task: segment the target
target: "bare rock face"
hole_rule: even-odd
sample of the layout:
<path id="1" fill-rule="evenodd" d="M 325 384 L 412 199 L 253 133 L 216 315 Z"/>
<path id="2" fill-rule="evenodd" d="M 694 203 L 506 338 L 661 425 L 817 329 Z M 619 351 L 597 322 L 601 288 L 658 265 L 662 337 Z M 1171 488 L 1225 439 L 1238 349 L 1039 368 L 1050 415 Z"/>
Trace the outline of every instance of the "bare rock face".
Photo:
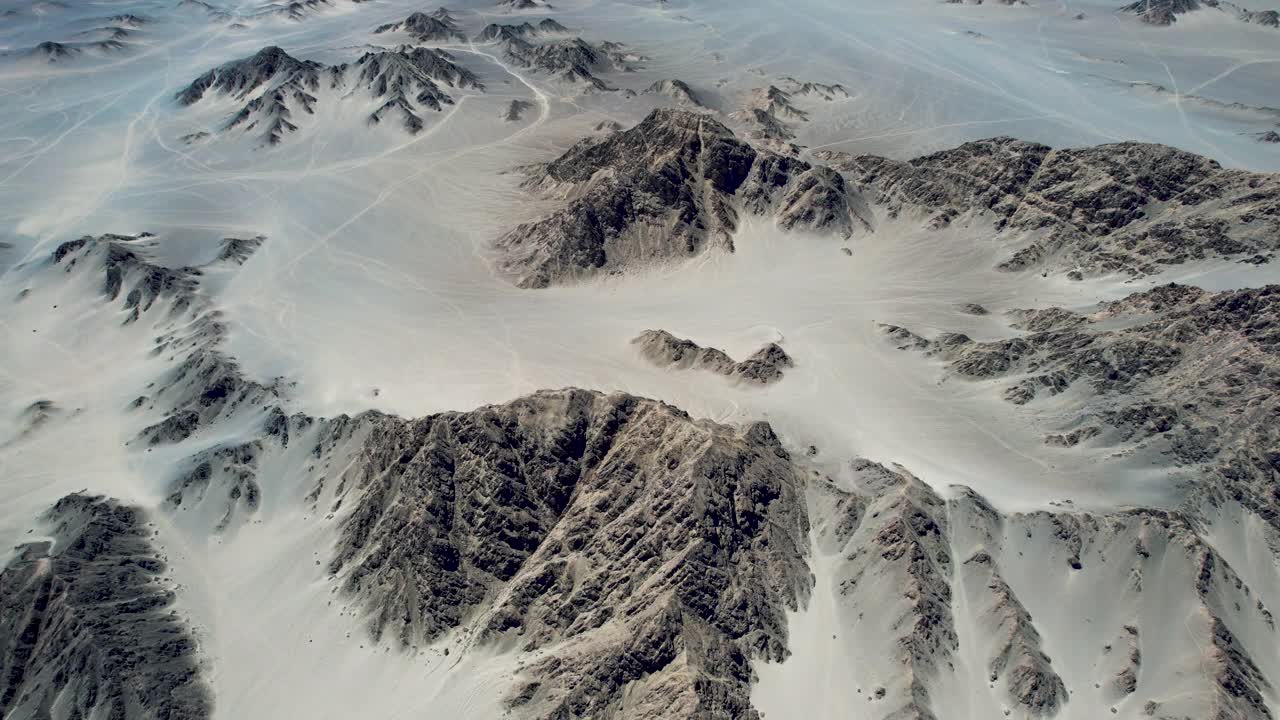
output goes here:
<path id="1" fill-rule="evenodd" d="M 472 72 L 457 64 L 453 57 L 442 50 L 404 45 L 393 50 L 368 51 L 354 62 L 330 66 L 312 61 L 297 60 L 278 47 L 267 47 L 250 57 L 225 64 L 202 75 L 177 94 L 176 99 L 181 105 L 192 106 L 212 93 L 228 96 L 244 103 L 227 121 L 224 130 L 235 128 L 258 133 L 262 141 L 273 146 L 299 128 L 294 119 L 299 114 L 310 115 L 328 92 L 338 100 L 357 88 L 381 103 L 368 117 L 369 124 L 378 124 L 388 117 L 396 117 L 407 132 L 416 134 L 426 125 L 422 115 L 427 111 L 439 111 L 455 102 L 444 87 L 482 91 L 483 86 Z"/>
<path id="2" fill-rule="evenodd" d="M 893 218 L 908 209 L 925 214 L 931 228 L 950 224 L 960 217 L 985 217 L 1004 233 L 1026 238 L 1028 244 L 999 266 L 1010 272 L 1042 267 L 1068 272 L 1071 278 L 1113 273 L 1150 276 L 1169 265 L 1216 257 L 1224 258 L 1274 252 L 1280 244 L 1280 179 L 1273 175 L 1223 169 L 1211 159 L 1159 145 L 1132 143 L 1059 150 L 1006 137 L 974 142 L 902 163 L 873 156 L 826 155 Z"/>
<path id="3" fill-rule="evenodd" d="M 501 7 L 516 11 L 529 10 L 550 10 L 553 6 L 543 0 L 501 0 L 496 4 Z"/>
<path id="4" fill-rule="evenodd" d="M 945 334 L 928 341 L 898 327 L 889 332 L 900 344 L 904 333 L 913 338 L 904 345 L 936 355 L 956 374 L 975 379 L 1005 379 L 1004 399 L 1021 406 L 1075 387 L 1093 397 L 1073 431 L 1047 440 L 1066 447 L 1100 434 L 1099 427 L 1109 428 L 1105 440 L 1112 443 L 1152 442 L 1178 465 L 1207 467 L 1250 509 L 1272 523 L 1280 523 L 1280 498 L 1271 479 L 1280 468 L 1280 456 L 1271 450 L 1280 442 L 1273 419 L 1280 413 L 1280 286 L 1212 293 L 1194 287 L 1170 284 L 1103 304 L 1084 314 L 1053 308 L 1011 313 L 1015 325 L 1026 332 L 1004 340 L 978 343 L 963 335 Z"/>
<path id="5" fill-rule="evenodd" d="M 518 122 L 522 117 L 525 112 L 533 106 L 531 102 L 519 99 L 515 99 L 509 103 L 506 110 L 503 115 L 503 119 L 507 122 Z"/>
<path id="6" fill-rule="evenodd" d="M 785 369 L 795 366 L 793 361 L 777 343 L 769 343 L 743 361 L 736 362 L 724 352 L 716 348 L 705 348 L 690 340 L 679 338 L 664 330 L 646 330 L 632 340 L 632 344 L 637 345 L 642 355 L 655 365 L 677 369 L 702 369 L 750 383 L 767 384 L 780 380 Z"/>
<path id="7" fill-rule="evenodd" d="M 67 273 L 76 270 L 82 263 L 94 265 L 94 271 L 100 270 L 103 277 L 102 294 L 109 300 L 123 299 L 123 309 L 129 311 L 124 323 L 136 321 L 141 313 L 148 312 L 157 301 L 172 300 L 171 313 L 180 314 L 188 309 L 194 300 L 200 274 L 199 268 L 170 268 L 153 263 L 146 254 L 151 236 L 144 233 L 138 236 L 128 236 L 109 234 L 97 237 L 87 236 L 61 244 L 51 256 L 52 263 L 61 265 Z"/>
<path id="8" fill-rule="evenodd" d="M 627 702 L 661 708 L 687 702 L 696 717 L 717 707 L 736 717 L 755 717 L 747 701 L 750 656 L 780 659 L 785 653 L 785 608 L 792 607 L 808 583 L 802 548 L 807 527 L 800 489 L 803 480 L 766 424 L 756 424 L 742 431 L 693 420 L 672 407 L 632 397 L 572 390 L 544 392 L 504 405 L 410 421 L 376 416 L 362 455 L 365 461 L 341 480 L 355 507 L 345 521 L 331 569 L 345 590 L 370 607 L 373 632 L 409 644 L 469 623 L 483 641 L 509 637 L 528 649 L 547 647 L 549 655 L 528 668 L 524 687 L 512 699 L 536 716 L 594 717 L 617 704 L 625 687 L 634 682 Z M 636 717 L 666 716 L 659 710 Z"/>
<path id="9" fill-rule="evenodd" d="M 533 174 L 525 185 L 532 190 L 567 198 L 568 204 L 543 220 L 520 225 L 498 240 L 499 268 L 523 287 L 542 287 L 598 273 L 693 257 L 711 247 L 732 248 L 731 235 L 737 225 L 739 207 L 758 215 L 777 212 L 783 228 L 835 232 L 848 236 L 861 222 L 839 173 L 757 149 L 739 140 L 723 125 L 703 113 L 658 109 L 631 130 L 585 139 Z"/>
<path id="10" fill-rule="evenodd" d="M 166 568 L 148 538 L 150 534 L 142 511 L 98 496 L 72 494 L 57 502 L 45 519 L 55 540 L 24 544 L 0 575 L 0 715 L 7 717 L 139 717 L 199 719 L 211 717 L 212 703 L 197 655 L 197 645 L 183 622 L 171 611 L 175 595 L 162 576 Z"/>

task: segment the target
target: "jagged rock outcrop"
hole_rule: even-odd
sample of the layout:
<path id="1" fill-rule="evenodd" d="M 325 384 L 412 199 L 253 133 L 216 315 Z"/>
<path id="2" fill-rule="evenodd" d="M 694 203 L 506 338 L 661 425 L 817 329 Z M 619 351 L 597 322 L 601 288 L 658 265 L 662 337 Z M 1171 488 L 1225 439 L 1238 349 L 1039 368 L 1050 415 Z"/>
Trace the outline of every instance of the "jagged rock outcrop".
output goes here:
<path id="1" fill-rule="evenodd" d="M 834 580 L 840 603 L 856 613 L 857 623 L 852 627 L 832 628 L 866 651 L 889 659 L 894 674 L 876 679 L 881 684 L 873 696 L 889 704 L 876 717 L 930 719 L 940 717 L 933 712 L 929 689 L 934 679 L 948 667 L 958 644 L 952 610 L 951 579 L 955 566 L 947 538 L 948 528 L 945 503 L 929 486 L 899 468 L 895 470 L 862 459 L 852 463 L 855 485 L 851 490 L 834 490 L 835 514 L 823 540 L 837 550 L 841 558 Z M 875 607 L 875 626 L 860 627 L 866 612 Z"/>
<path id="2" fill-rule="evenodd" d="M 52 65 L 71 63 L 77 60 L 92 57 L 105 57 L 130 49 L 136 45 L 139 25 L 108 24 L 102 26 L 80 31 L 57 41 L 51 40 L 42 41 L 34 46 L 19 49 L 0 51 L 0 58 L 8 58 L 42 62 Z"/>
<path id="3" fill-rule="evenodd" d="M 493 23 L 486 25 L 476 37 L 476 42 L 501 42 L 532 39 L 545 35 L 555 35 L 569 32 L 567 27 L 551 18 L 547 18 L 536 24 L 528 22 L 517 24 L 509 24 Z"/>
<path id="4" fill-rule="evenodd" d="M 799 473 L 766 424 L 755 424 L 741 431 L 691 419 L 673 407 L 628 396 L 571 390 L 540 393 L 503 405 L 413 420 L 376 416 L 359 464 L 340 481 L 352 504 L 330 569 L 348 592 L 370 608 L 372 631 L 406 644 L 429 639 L 468 622 L 480 643 L 509 637 L 525 649 L 546 648 L 549 655 L 529 666 L 517 701 L 536 716 L 593 717 L 615 706 L 628 686 L 628 702 L 664 707 L 685 706 L 694 717 L 718 708 L 736 717 L 755 717 L 747 700 L 750 656 L 781 659 L 785 653 L 785 610 L 808 585 L 803 546 L 806 524 Z"/>
<path id="5" fill-rule="evenodd" d="M 646 330 L 632 340 L 644 357 L 655 365 L 677 369 L 697 369 L 706 370 L 748 383 L 768 384 L 782 379 L 784 370 L 794 366 L 792 359 L 777 343 L 768 343 L 743 361 L 737 362 L 717 348 L 703 347 L 690 340 L 679 338 L 664 330 Z"/>
<path id="6" fill-rule="evenodd" d="M 525 111 L 533 107 L 533 103 L 525 100 L 515 99 L 509 103 L 503 115 L 503 119 L 507 122 L 518 122 L 522 117 Z"/>
<path id="7" fill-rule="evenodd" d="M 498 240 L 499 268 L 522 287 L 542 287 L 587 276 L 693 257 L 713 246 L 730 250 L 740 208 L 756 215 L 774 214 L 783 229 L 833 232 L 846 237 L 864 224 L 842 177 L 831 170 L 755 148 L 737 138 L 724 125 L 702 113 L 659 108 L 630 130 L 584 139 L 554 161 L 536 169 L 524 185 L 532 191 L 566 198 L 568 204 L 544 219 L 520 225 Z"/>
<path id="8" fill-rule="evenodd" d="M 1280 28 L 1280 11 L 1274 9 L 1258 11 L 1253 11 L 1245 9 L 1241 9 L 1239 16 L 1243 21 L 1253 24 L 1274 28 Z"/>
<path id="9" fill-rule="evenodd" d="M 51 63 L 67 60 L 81 54 L 82 50 L 64 43 L 45 41 L 38 44 L 27 53 L 29 57 L 39 58 Z"/>
<path id="10" fill-rule="evenodd" d="M 1189 13 L 1206 9 L 1223 12 L 1243 22 L 1271 27 L 1280 27 L 1280 13 L 1275 10 L 1252 11 L 1227 0 L 1138 0 L 1120 8 L 1120 12 L 1137 15 L 1144 23 L 1160 26 L 1169 26 L 1176 22 L 1178 16 Z"/>
<path id="11" fill-rule="evenodd" d="M 370 123 L 376 124 L 390 114 L 398 116 L 404 129 L 411 133 L 418 133 L 426 125 L 421 115 L 424 110 L 440 111 L 447 105 L 453 105 L 453 98 L 440 87 L 440 83 L 453 88 L 484 89 L 477 77 L 470 71 L 456 64 L 452 56 L 443 51 L 426 48 L 402 46 L 396 50 L 365 53 L 349 68 L 355 83 L 367 89 L 372 96 L 384 101 L 369 117 Z M 348 66 L 336 66 L 332 72 L 335 77 L 348 75 Z"/>
<path id="12" fill-rule="evenodd" d="M 986 659 L 987 683 L 993 687 L 999 685 L 1008 702 L 1035 717 L 1054 716 L 1070 698 L 1065 685 L 1042 646 L 1042 638 L 1032 615 L 1003 574 L 999 557 L 1007 520 L 980 495 L 968 488 L 952 488 L 957 492 L 948 502 L 948 515 L 955 523 L 950 540 L 959 550 L 972 542 L 975 547 L 959 567 L 956 581 L 963 596 L 962 606 L 976 615 L 975 619 L 984 634 L 971 640 L 982 646 Z M 1079 546 L 1067 540 L 1073 559 L 1067 566 L 1075 568 L 1079 565 Z M 1016 525 L 1020 519 L 1016 516 L 1010 520 Z"/>
<path id="13" fill-rule="evenodd" d="M 448 10 L 441 9 L 430 13 L 416 12 L 397 22 L 384 24 L 374 29 L 374 34 L 393 33 L 397 32 L 404 33 L 421 43 L 464 43 L 467 39 Z"/>
<path id="14" fill-rule="evenodd" d="M 993 138 L 903 162 L 872 156 L 823 155 L 870 195 L 869 199 L 893 218 L 910 209 L 925 214 L 927 225 L 940 228 L 962 217 L 985 217 L 1005 234 L 1025 238 L 1025 245 L 999 268 L 1014 271 L 1043 267 L 1063 271 L 1073 278 L 1110 273 L 1150 276 L 1169 265 L 1210 258 L 1227 258 L 1274 252 L 1280 245 L 1280 176 L 1224 169 L 1214 160 L 1160 145 L 1129 143 L 1063 150 L 1008 138 Z"/>
<path id="15" fill-rule="evenodd" d="M 1231 495 L 1270 523 L 1280 523 L 1280 495 L 1273 479 L 1280 470 L 1279 438 L 1273 418 L 1280 414 L 1280 290 L 1278 286 L 1213 293 L 1189 286 L 1169 284 L 1079 313 L 1056 308 L 1011 312 L 1014 326 L 1025 331 L 1007 339 L 980 343 L 960 334 L 943 334 L 929 341 L 892 325 L 887 330 L 897 343 L 942 358 L 954 374 L 975 379 L 1005 380 L 1004 399 L 1023 406 L 1073 388 L 1092 397 L 1070 430 L 1047 441 L 1068 447 L 1095 436 L 1105 443 L 1150 443 L 1176 464 L 1205 468 L 1214 482 L 1223 482 Z"/>
<path id="16" fill-rule="evenodd" d="M 261 245 L 265 241 L 265 237 L 260 235 L 249 238 L 227 238 L 223 240 L 219 252 L 216 257 L 216 261 L 233 263 L 237 265 L 243 265 Z"/>
<path id="17" fill-rule="evenodd" d="M 222 422 L 257 421 L 249 440 L 214 444 L 178 464 L 162 511 L 193 514 L 219 533 L 255 515 L 263 492 L 262 468 L 288 451 L 306 457 L 313 488 L 306 499 L 316 513 L 340 517 L 338 542 L 328 569 L 344 594 L 365 610 L 373 636 L 408 647 L 464 630 L 467 646 L 509 645 L 546 651 L 531 657 L 509 702 L 537 716 L 596 716 L 627 697 L 663 717 L 681 706 L 691 715 L 721 712 L 755 718 L 749 702 L 752 658 L 779 660 L 785 655 L 786 614 L 806 591 L 804 476 L 766 423 L 735 428 L 694 420 L 676 408 L 627 395 L 574 390 L 546 391 L 499 406 L 410 420 L 374 413 L 328 419 L 283 415 L 275 390 L 250 381 L 219 348 L 224 332 L 199 292 L 200 267 L 169 271 L 185 283 L 168 282 L 143 310 L 150 320 L 171 325 L 156 346 L 176 365 L 137 406 L 172 409 L 167 420 L 141 433 L 143 443 L 176 443 Z M 71 242 L 56 250 L 52 266 L 119 276 L 107 298 L 115 302 L 150 273 L 165 272 L 143 253 L 145 240 L 115 236 Z"/>
<path id="18" fill-rule="evenodd" d="M 176 99 L 182 105 L 194 105 L 213 92 L 244 102 L 238 111 L 229 118 L 224 129 L 240 128 L 248 132 L 257 132 L 266 144 L 277 144 L 288 134 L 299 129 L 293 118 L 298 114 L 313 114 L 321 96 L 329 93 L 338 102 L 356 88 L 382 103 L 368 116 L 369 124 L 376 124 L 390 116 L 397 117 L 406 132 L 417 133 L 425 126 L 423 112 L 441 110 L 455 101 L 443 87 L 483 91 L 483 86 L 472 72 L 458 64 L 452 56 L 442 50 L 404 45 L 394 49 L 367 52 L 352 63 L 327 66 L 317 62 L 297 60 L 278 47 L 267 47 L 250 57 L 225 64 L 202 75 L 177 94 Z"/>
<path id="19" fill-rule="evenodd" d="M 781 77 L 777 83 L 750 91 L 742 109 L 732 114 L 731 119 L 743 126 L 747 136 L 777 151 L 792 155 L 797 155 L 800 149 L 790 142 L 796 138 L 796 126 L 809 121 L 810 113 L 797 105 L 797 97 L 829 102 L 850 98 L 849 92 L 841 85 L 804 81 L 791 77 Z"/>
<path id="20" fill-rule="evenodd" d="M 553 8 L 553 5 L 543 0 L 500 0 L 497 6 L 512 10 L 548 10 Z"/>
<path id="21" fill-rule="evenodd" d="M 844 609 L 830 635 L 876 661 L 858 667 L 870 717 L 947 718 L 947 682 L 971 681 L 1016 716 L 1053 717 L 1067 708 L 1154 707 L 1155 716 L 1271 720 L 1275 639 L 1268 584 L 1236 570 L 1214 544 L 1226 539 L 1208 511 L 1237 503 L 1266 519 L 1267 471 L 1261 465 L 1195 493 L 1184 510 L 1002 512 L 967 488 L 936 489 L 904 470 L 858 460 L 835 486 L 790 457 L 767 424 L 735 428 L 696 420 L 658 401 L 579 390 L 544 391 L 500 405 L 409 420 L 374 412 L 328 419 L 283 413 L 277 388 L 250 381 L 220 349 L 225 332 L 201 285 L 205 268 L 164 268 L 149 257 L 150 237 L 102 236 L 60 245 L 42 272 L 93 273 L 125 321 L 155 324 L 157 349 L 174 365 L 134 406 L 174 417 L 142 433 L 139 444 L 177 442 L 217 427 L 248 428 L 227 442 L 201 442 L 177 463 L 160 512 L 186 515 L 184 523 L 227 533 L 255 514 L 283 470 L 310 514 L 334 522 L 334 556 L 315 558 L 381 642 L 412 647 L 445 642 L 456 654 L 502 648 L 526 655 L 508 699 L 513 713 L 538 717 L 604 717 L 623 705 L 633 717 L 751 717 L 752 662 L 780 661 L 789 653 L 787 613 L 811 601 L 810 567 L 832 573 L 833 600 Z M 1214 293 L 1171 285 L 1082 313 L 1053 308 L 1013 311 L 1007 319 L 1023 337 L 1046 335 L 1006 366 L 975 360 L 968 368 L 991 368 L 995 378 L 1077 367 L 1085 370 L 1074 383 L 1125 381 L 1124 402 L 1142 403 L 1149 382 L 1165 383 L 1187 405 L 1213 407 L 1224 456 L 1252 452 L 1262 461 L 1275 442 L 1266 426 L 1276 392 L 1254 393 L 1245 370 L 1267 373 L 1275 345 L 1273 289 Z M 1202 345 L 1223 350 L 1208 360 L 1217 368 L 1238 355 L 1242 364 L 1223 375 L 1234 389 L 1201 399 L 1175 368 L 1143 380 L 1111 350 L 1122 343 L 1182 343 L 1184 361 Z M 130 677 L 160 678 L 124 687 L 180 688 L 146 701 L 194 697 L 172 678 L 200 678 L 193 645 L 176 653 L 128 663 Z M 0 578 L 23 588 L 45 558 L 24 553 Z M 941 343 L 903 331 L 898 337 L 929 352 L 982 355 L 962 342 Z M 224 241 L 215 263 L 243 263 L 262 239 Z M 0 593 L 0 624 L 28 611 L 25 590 Z M 1075 358 L 1093 339 L 1117 373 L 1095 371 Z M 808 512 L 823 515 L 814 538 L 835 560 L 810 563 Z M 59 679 L 73 692 L 93 677 L 80 662 Z M 1088 601 L 1100 586 L 1121 598 L 1106 614 Z M 1078 638 L 1083 651 L 1068 653 L 1066 673 L 1057 643 Z M 163 620 L 186 632 L 166 609 Z M 805 491 L 821 495 L 806 507 Z"/>
<path id="22" fill-rule="evenodd" d="M 489 24 L 477 36 L 475 41 L 500 45 L 507 60 L 520 67 L 545 72 L 567 82 L 582 83 L 596 90 L 614 90 L 598 74 L 632 69 L 630 63 L 637 57 L 625 51 L 621 44 L 613 42 L 591 43 L 579 37 L 567 37 L 568 28 L 547 17 L 536 25 L 526 22 L 518 25 L 506 24 Z"/>
<path id="23" fill-rule="evenodd" d="M 199 291 L 200 267 L 169 268 L 153 262 L 147 254 L 150 235 L 136 236 L 103 235 L 96 238 L 88 236 L 61 244 L 51 256 L 51 262 L 70 272 L 83 269 L 103 276 L 102 294 L 107 302 L 119 303 L 125 323 L 137 322 L 144 313 L 154 312 L 168 320 L 171 326 L 156 336 L 154 353 L 166 355 L 174 361 L 174 368 L 154 386 L 146 404 L 167 408 L 164 419 L 144 429 L 138 440 L 149 445 L 183 441 L 204 426 L 238 411 L 251 412 L 260 417 L 280 398 L 281 384 L 265 386 L 246 379 L 235 361 L 219 348 L 227 331 L 219 316 Z M 262 241 L 261 237 L 248 240 L 226 239 L 215 263 L 241 264 Z M 267 426 L 279 421 L 280 411 L 267 412 L 263 421 Z"/>
<path id="24" fill-rule="evenodd" d="M 165 565 L 149 538 L 151 531 L 141 510 L 99 496 L 72 494 L 58 501 L 44 519 L 54 540 L 23 544 L 0 574 L 0 715 L 7 718 L 38 717 L 138 717 L 202 719 L 211 716 L 212 702 L 191 632 L 172 609 L 176 595 L 164 577 Z"/>
<path id="25" fill-rule="evenodd" d="M 706 107 L 695 92 L 684 81 L 677 79 L 665 79 L 654 82 L 644 92 L 645 94 L 660 95 L 669 99 L 675 103 L 676 107 L 689 108 L 702 108 Z"/>

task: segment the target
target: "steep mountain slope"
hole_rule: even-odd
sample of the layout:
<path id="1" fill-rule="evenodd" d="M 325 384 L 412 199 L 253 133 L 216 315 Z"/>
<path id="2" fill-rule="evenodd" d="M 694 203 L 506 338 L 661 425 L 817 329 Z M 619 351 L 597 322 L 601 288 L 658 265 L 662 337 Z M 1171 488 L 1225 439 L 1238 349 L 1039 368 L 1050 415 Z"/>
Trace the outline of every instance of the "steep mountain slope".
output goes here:
<path id="1" fill-rule="evenodd" d="M 1152 29 L 1106 5 L 904 2 L 642 3 L 480 2 L 449 9 L 403 2 L 138 0 L 111 8 L 52 0 L 6 0 L 0 13 L 0 513 L 0 719 L 183 718 L 689 718 L 1275 720 L 1280 711 L 1275 605 L 1280 602 L 1280 439 L 1277 435 L 1277 161 L 1257 138 L 1275 125 L 1273 62 L 1265 14 L 1214 3 L 1161 5 L 1177 23 Z"/>
<path id="2" fill-rule="evenodd" d="M 439 111 L 455 101 L 441 86 L 482 91 L 483 86 L 472 72 L 457 64 L 452 56 L 441 50 L 407 46 L 364 53 L 355 62 L 329 66 L 295 59 L 279 47 L 265 47 L 252 56 L 226 64 L 199 76 L 175 96 L 179 104 L 193 106 L 212 93 L 241 103 L 222 129 L 240 128 L 249 133 L 257 133 L 262 141 L 273 146 L 298 129 L 294 116 L 314 113 L 322 95 L 334 101 L 348 100 L 357 88 L 379 104 L 368 116 L 368 122 L 375 125 L 388 117 L 396 117 L 408 133 L 419 133 L 425 126 L 424 111 Z"/>
<path id="3" fill-rule="evenodd" d="M 924 214 L 933 228 L 980 216 L 1006 234 L 1025 238 L 1024 246 L 1000 266 L 1012 271 L 1043 267 L 1066 272 L 1073 279 L 1117 271 L 1136 276 L 1159 273 L 1168 266 L 1206 258 L 1253 256 L 1262 263 L 1276 251 L 1280 225 L 1280 179 L 1273 175 L 1225 169 L 1210 159 L 1164 146 L 1133 143 L 1059 150 L 1010 138 L 992 138 L 903 162 L 876 157 L 823 156 L 867 191 L 871 202 L 884 207 L 890 218 L 910 209 Z"/>
<path id="4" fill-rule="evenodd" d="M 692 257 L 710 248 L 732 249 L 732 238 L 741 210 L 756 215 L 775 215 L 781 228 L 831 232 L 847 237 L 864 223 L 842 177 L 829 169 L 758 149 L 736 138 L 727 127 L 700 112 L 657 109 L 632 129 L 610 135 L 584 139 L 556 160 L 532 171 L 525 186 L 540 194 L 566 198 L 569 203 L 543 220 L 520 225 L 498 240 L 499 268 L 523 287 L 542 287 L 594 274 Z"/>

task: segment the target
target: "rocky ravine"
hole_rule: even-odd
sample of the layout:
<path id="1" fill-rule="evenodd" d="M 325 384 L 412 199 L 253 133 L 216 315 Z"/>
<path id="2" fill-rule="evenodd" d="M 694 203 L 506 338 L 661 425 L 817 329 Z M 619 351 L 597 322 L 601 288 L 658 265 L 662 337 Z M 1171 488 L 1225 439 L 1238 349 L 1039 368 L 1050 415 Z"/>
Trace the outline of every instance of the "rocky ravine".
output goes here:
<path id="1" fill-rule="evenodd" d="M 846 174 L 874 206 L 890 218 L 915 213 L 931 228 L 980 219 L 1023 246 L 999 267 L 1012 271 L 1040 269 L 1063 272 L 1074 279 L 1105 274 L 1152 275 L 1171 265 L 1210 258 L 1234 258 L 1266 263 L 1280 246 L 1280 176 L 1225 169 L 1213 160 L 1162 145 L 1131 143 L 1058 150 L 1043 145 L 1003 137 L 967 143 L 956 148 L 905 161 L 824 151 L 816 156 Z"/>
<path id="2" fill-rule="evenodd" d="M 858 205 L 841 175 L 827 168 L 756 148 L 736 138 L 727 127 L 704 113 L 659 108 L 630 130 L 584 139 L 555 160 L 532 171 L 524 186 L 536 194 L 565 199 L 565 205 L 544 219 L 519 225 L 497 241 L 499 269 L 522 287 L 537 288 L 607 273 L 691 258 L 711 248 L 732 249 L 732 235 L 741 212 L 774 216 L 782 229 L 830 232 L 846 237 L 865 224 Z"/>

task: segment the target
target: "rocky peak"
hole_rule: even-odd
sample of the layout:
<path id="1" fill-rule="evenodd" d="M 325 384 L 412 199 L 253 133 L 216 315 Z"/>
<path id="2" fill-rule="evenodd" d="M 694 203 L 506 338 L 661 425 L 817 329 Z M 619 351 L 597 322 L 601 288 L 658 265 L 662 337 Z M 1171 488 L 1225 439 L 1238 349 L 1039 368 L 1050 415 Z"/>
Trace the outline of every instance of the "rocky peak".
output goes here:
<path id="1" fill-rule="evenodd" d="M 1121 12 L 1138 15 L 1144 22 L 1155 25 L 1170 25 L 1176 21 L 1176 16 L 1201 9 L 1201 4 L 1196 0 L 1138 0 L 1119 9 Z"/>
<path id="2" fill-rule="evenodd" d="M 664 96 L 674 101 L 678 106 L 693 107 L 706 107 L 694 92 L 684 81 L 677 79 L 664 79 L 653 83 L 645 90 L 645 94 L 652 94 Z"/>
<path id="3" fill-rule="evenodd" d="M 385 24 L 375 28 L 374 33 L 379 34 L 391 32 L 404 32 L 420 42 L 465 42 L 465 37 L 459 30 L 451 15 L 446 12 L 437 11 L 432 13 L 415 12 L 398 22 Z"/>
<path id="4" fill-rule="evenodd" d="M 891 219 L 909 209 L 929 213 L 928 226 L 936 228 L 963 218 L 985 216 L 997 229 L 1027 237 L 1027 244 L 999 267 L 1014 271 L 1048 264 L 1070 268 L 1070 278 L 1113 272 L 1143 275 L 1159 273 L 1163 266 L 1208 257 L 1268 253 L 1280 247 L 1280 178 L 1274 175 L 1227 170 L 1211 159 L 1162 145 L 1133 142 L 1058 150 L 1006 137 L 979 141 L 904 162 L 872 156 L 826 156 L 868 193 L 870 201 L 884 208 Z"/>
<path id="5" fill-rule="evenodd" d="M 299 61 L 277 46 L 268 46 L 249 57 L 229 62 L 204 74 L 178 93 L 177 100 L 184 105 L 191 105 L 203 98 L 206 92 L 212 89 L 243 99 L 260 87 L 269 83 L 284 84 L 296 84 L 313 90 L 318 87 L 322 65 L 313 61 Z"/>

